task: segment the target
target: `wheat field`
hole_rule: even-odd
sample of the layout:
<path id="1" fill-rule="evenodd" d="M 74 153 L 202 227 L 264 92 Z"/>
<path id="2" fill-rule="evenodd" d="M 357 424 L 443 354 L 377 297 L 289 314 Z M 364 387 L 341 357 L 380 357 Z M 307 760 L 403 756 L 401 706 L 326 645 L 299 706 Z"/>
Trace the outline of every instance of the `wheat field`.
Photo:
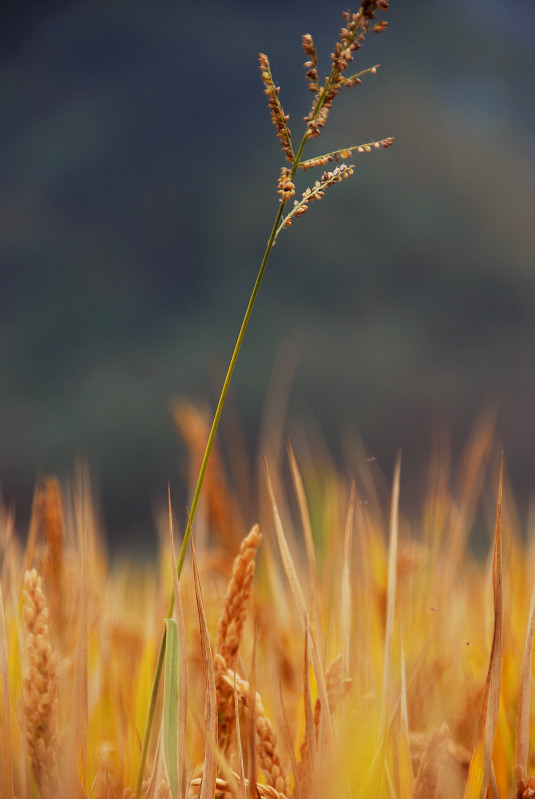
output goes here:
<path id="1" fill-rule="evenodd" d="M 387 0 L 365 0 L 356 13 L 346 12 L 323 80 L 312 35 L 302 35 L 306 85 L 313 98 L 300 139 L 292 136 L 266 54 L 259 54 L 261 80 L 285 164 L 276 171 L 276 213 L 213 417 L 184 400 L 175 406 L 174 418 L 189 451 L 191 480 L 187 510 L 173 503 L 174 486 L 169 486 L 169 508 L 156 519 L 160 547 L 156 560 L 109 560 L 102 528 L 87 469 L 79 467 L 65 485 L 54 475 L 38 477 L 28 531 L 18 529 L 14 511 L 0 504 L 0 798 L 35 799 L 197 799 L 270 797 L 274 799 L 498 799 L 535 797 L 533 736 L 530 730 L 531 660 L 535 620 L 535 536 L 519 522 L 491 422 L 482 416 L 455 470 L 446 442 L 433 455 L 418 507 L 402 513 L 402 457 L 386 479 L 358 441 L 351 443 L 351 468 L 337 469 L 322 448 L 283 446 L 280 421 L 267 431 L 258 488 L 234 451 L 221 454 L 216 436 L 231 379 L 268 260 L 277 238 L 355 170 L 349 159 L 391 147 L 391 136 L 304 158 L 304 150 L 321 135 L 336 97 L 377 73 L 377 65 L 346 74 L 368 34 L 386 31 Z M 320 169 L 318 177 L 302 190 L 297 188 L 302 172 Z M 474 531 L 485 541 L 485 554 L 472 554 Z"/>
<path id="2" fill-rule="evenodd" d="M 417 523 L 398 513 L 399 461 L 393 479 L 391 499 L 386 503 L 371 462 L 360 452 L 352 478 L 338 474 L 328 459 L 298 458 L 289 447 L 276 476 L 267 463 L 262 524 L 240 529 L 240 504 L 217 456 L 207 474 L 206 497 L 194 535 L 195 558 L 188 552 L 175 606 L 178 648 L 172 764 L 165 758 L 167 685 L 159 692 L 156 713 L 159 732 L 152 737 L 141 795 L 170 797 L 174 778 L 178 796 L 363 797 L 454 797 L 487 793 L 478 776 L 487 780 L 489 796 L 532 796 L 529 715 L 533 613 L 529 606 L 535 568 L 533 537 L 523 538 L 507 488 L 488 524 L 488 556 L 475 559 L 468 544 L 485 486 L 498 487 L 492 431 L 486 423 L 478 427 L 455 477 L 448 473 L 446 456 L 434 458 Z M 29 532 L 24 546 L 9 512 L 3 511 L 0 528 L 1 793 L 7 797 L 133 797 L 158 643 L 163 628 L 174 559 L 168 532 L 162 533 L 158 563 L 109 563 L 93 505 L 87 474 L 79 470 L 70 486 L 62 487 L 55 477 L 43 477 L 37 483 Z M 209 421 L 192 406 L 181 407 L 182 419 L 186 411 L 201 433 Z M 192 464 L 200 457 L 193 436 L 189 442 Z M 174 513 L 169 524 L 180 538 Z"/>

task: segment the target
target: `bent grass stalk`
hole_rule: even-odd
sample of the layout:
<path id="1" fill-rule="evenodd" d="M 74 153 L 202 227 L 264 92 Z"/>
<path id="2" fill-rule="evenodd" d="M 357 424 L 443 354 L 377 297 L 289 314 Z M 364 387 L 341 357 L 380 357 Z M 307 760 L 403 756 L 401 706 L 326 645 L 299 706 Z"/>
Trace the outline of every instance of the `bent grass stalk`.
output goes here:
<path id="1" fill-rule="evenodd" d="M 374 22 L 376 10 L 388 10 L 388 0 L 366 0 L 357 13 L 344 12 L 345 27 L 341 28 L 340 37 L 331 56 L 332 67 L 323 87 L 318 87 L 317 58 L 313 39 L 308 33 L 303 36 L 302 48 L 309 59 L 305 64 L 308 69 L 306 76 L 315 97 L 310 111 L 305 119 L 306 127 L 296 154 L 293 150 L 290 131 L 286 124 L 289 118 L 284 112 L 278 98 L 279 88 L 274 85 L 267 55 L 260 54 L 259 61 L 270 113 L 286 159 L 292 164 L 291 168 L 283 167 L 278 185 L 280 202 L 228 367 L 212 423 L 193 496 L 177 565 L 177 578 L 181 576 L 199 500 L 209 460 L 230 384 L 266 267 L 276 239 L 284 227 L 289 226 L 294 218 L 307 211 L 310 202 L 321 199 L 326 189 L 353 173 L 353 165 L 341 164 L 331 172 L 324 172 L 313 188 L 305 190 L 300 201 L 295 201 L 292 209 L 284 218 L 284 213 L 287 203 L 295 193 L 294 179 L 299 168 L 304 170 L 348 157 L 355 150 L 360 153 L 389 146 L 394 142 L 391 138 L 369 143 L 343 148 L 307 161 L 300 161 L 308 140 L 319 136 L 335 97 L 343 88 L 358 85 L 363 74 L 376 72 L 375 66 L 349 77 L 342 76 L 370 29 L 378 33 L 386 28 L 386 22 Z M 166 629 L 164 627 L 156 665 L 141 752 L 135 796 L 140 799 L 144 772 L 154 717 L 158 690 L 165 656 L 166 640 Z M 174 590 L 168 604 L 167 619 L 172 616 L 174 605 Z"/>

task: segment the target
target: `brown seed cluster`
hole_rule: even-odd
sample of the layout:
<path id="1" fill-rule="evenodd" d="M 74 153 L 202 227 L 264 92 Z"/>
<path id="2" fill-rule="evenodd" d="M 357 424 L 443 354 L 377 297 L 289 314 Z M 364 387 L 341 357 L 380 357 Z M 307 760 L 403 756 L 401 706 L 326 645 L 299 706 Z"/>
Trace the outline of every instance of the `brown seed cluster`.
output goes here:
<path id="1" fill-rule="evenodd" d="M 280 91 L 280 87 L 276 87 L 273 80 L 267 55 L 260 53 L 259 58 L 262 79 L 265 86 L 265 93 L 268 98 L 268 104 L 273 123 L 277 131 L 277 136 L 279 137 L 282 149 L 287 159 L 290 163 L 294 163 L 295 159 L 291 142 L 291 132 L 287 125 L 289 118 L 284 112 L 278 96 Z"/>
<path id="2" fill-rule="evenodd" d="M 255 696 L 254 717 L 256 749 L 260 766 L 268 784 L 274 788 L 279 794 L 289 795 L 285 772 L 281 762 L 276 736 L 270 721 L 265 712 L 260 695 L 256 692 Z M 239 699 L 242 705 L 248 708 L 250 703 L 250 687 L 248 682 L 242 679 L 229 670 L 224 679 L 233 690 L 235 684 Z"/>
<path id="3" fill-rule="evenodd" d="M 58 782 L 56 760 L 58 742 L 57 729 L 57 688 L 58 682 L 56 657 L 51 647 L 48 624 L 48 608 L 41 586 L 41 578 L 33 568 L 24 574 L 23 607 L 26 636 L 26 668 L 23 687 L 23 701 L 28 751 L 33 774 L 42 798 L 47 799 L 56 795 Z"/>
<path id="4" fill-rule="evenodd" d="M 277 184 L 277 191 L 283 205 L 295 195 L 294 177 L 298 167 L 304 171 L 336 161 L 349 158 L 353 149 L 360 153 L 392 145 L 393 139 L 388 139 L 343 149 L 301 161 L 301 156 L 306 140 L 319 135 L 321 129 L 325 124 L 334 99 L 342 88 L 359 84 L 364 73 L 376 74 L 377 66 L 348 77 L 343 74 L 353 59 L 353 53 L 358 50 L 370 29 L 380 32 L 386 28 L 387 22 L 375 22 L 376 11 L 388 9 L 388 0 L 365 0 L 357 13 L 344 12 L 345 25 L 341 30 L 339 39 L 331 56 L 332 66 L 323 86 L 319 85 L 317 52 L 312 36 L 307 33 L 302 36 L 302 45 L 306 58 L 305 64 L 308 86 L 315 96 L 311 109 L 305 119 L 306 124 L 305 133 L 296 155 L 293 151 L 290 133 L 287 123 L 289 118 L 284 112 L 279 99 L 279 88 L 274 85 L 268 58 L 264 53 L 260 53 L 259 62 L 271 116 L 287 160 L 293 164 L 293 169 L 282 168 Z M 294 201 L 294 207 L 278 227 L 275 236 L 284 228 L 291 225 L 293 218 L 306 213 L 310 202 L 322 197 L 326 186 L 336 182 L 344 171 L 344 178 L 353 172 L 343 164 L 338 170 L 323 174 L 322 180 L 305 190 L 300 201 Z"/>
<path id="5" fill-rule="evenodd" d="M 534 799 L 535 795 L 535 776 L 526 777 L 523 767 L 517 765 L 515 769 L 516 799 Z"/>
<path id="6" fill-rule="evenodd" d="M 62 593 L 65 566 L 64 562 L 65 528 L 63 497 L 59 480 L 53 476 L 48 476 L 38 483 L 35 490 L 30 527 L 31 535 L 35 541 L 35 550 L 31 546 L 31 551 L 42 575 L 50 607 L 50 622 L 55 633 L 62 634 L 68 613 Z M 41 542 L 41 549 L 37 546 Z"/>
<path id="7" fill-rule="evenodd" d="M 294 201 L 294 207 L 283 222 L 283 226 L 290 226 L 294 217 L 300 216 L 307 212 L 310 203 L 320 199 L 324 196 L 326 188 L 348 177 L 354 173 L 354 166 L 342 163 L 332 171 L 324 171 L 320 180 L 315 181 L 313 188 L 307 187 L 303 193 L 301 201 Z"/>
<path id="8" fill-rule="evenodd" d="M 278 192 L 281 196 L 281 201 L 285 202 L 295 195 L 295 185 L 291 179 L 291 170 L 286 167 L 281 167 L 281 174 L 278 181 Z"/>
<path id="9" fill-rule="evenodd" d="M 357 75 L 347 78 L 343 74 L 353 59 L 353 53 L 360 48 L 370 28 L 378 33 L 387 28 L 387 23 L 383 21 L 374 24 L 375 16 L 378 9 L 387 11 L 388 7 L 388 0 L 365 0 L 358 12 L 354 13 L 348 11 L 344 13 L 345 26 L 341 29 L 340 37 L 331 56 L 332 66 L 331 72 L 323 88 L 317 88 L 315 98 L 309 114 L 305 118 L 308 128 L 309 137 L 318 136 L 326 121 L 335 98 L 343 87 L 358 85 L 361 78 Z M 303 40 L 303 47 L 310 60 L 306 65 L 317 77 L 316 63 L 313 59 L 312 55 L 315 51 L 312 41 L 307 38 Z M 314 78 L 309 78 L 311 86 Z"/>
<path id="10" fill-rule="evenodd" d="M 225 678 L 228 669 L 233 668 L 242 637 L 255 568 L 255 556 L 262 539 L 258 525 L 255 525 L 243 541 L 238 554 L 234 562 L 232 575 L 226 594 L 222 613 L 219 622 L 217 639 L 214 658 L 214 671 L 218 710 L 219 728 L 218 737 L 223 748 L 228 744 L 235 724 L 234 691 Z"/>
<path id="11" fill-rule="evenodd" d="M 317 55 L 314 43 L 311 34 L 304 34 L 302 38 L 302 44 L 304 52 L 308 59 L 304 65 L 307 70 L 306 75 L 309 85 L 309 89 L 316 94 L 319 90 L 317 66 Z"/>
<path id="12" fill-rule="evenodd" d="M 242 542 L 239 553 L 234 562 L 232 575 L 225 598 L 223 611 L 219 621 L 216 650 L 223 658 L 227 668 L 232 666 L 238 651 L 240 643 L 247 612 L 247 606 L 250 596 L 255 567 L 255 558 L 257 550 L 262 540 L 262 535 L 256 523 Z"/>
<path id="13" fill-rule="evenodd" d="M 303 171 L 325 165 L 330 162 L 338 160 L 336 154 L 328 154 L 305 160 L 300 163 L 299 166 Z M 344 157 L 349 157 L 351 151 L 343 151 L 349 153 L 349 155 Z"/>
<path id="14" fill-rule="evenodd" d="M 357 153 L 361 154 L 364 153 L 370 153 L 374 149 L 387 148 L 393 145 L 394 139 L 390 137 L 381 140 L 362 145 L 351 149 L 355 149 Z"/>

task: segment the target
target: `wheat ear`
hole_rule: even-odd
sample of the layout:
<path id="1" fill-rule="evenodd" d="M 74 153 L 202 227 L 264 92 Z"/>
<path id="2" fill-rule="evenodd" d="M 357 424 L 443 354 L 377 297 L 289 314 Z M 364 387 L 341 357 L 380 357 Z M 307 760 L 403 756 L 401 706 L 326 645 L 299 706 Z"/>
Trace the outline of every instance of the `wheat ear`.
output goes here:
<path id="1" fill-rule="evenodd" d="M 422 757 L 416 780 L 414 784 L 413 799 L 436 799 L 439 795 L 440 777 L 447 759 L 448 743 L 448 729 L 445 724 L 440 730 L 434 729 L 426 749 Z"/>
<path id="2" fill-rule="evenodd" d="M 41 579 L 36 570 L 32 569 L 24 574 L 23 607 L 26 636 L 26 668 L 23 687 L 23 705 L 30 765 L 42 799 L 57 796 L 57 788 L 58 782 L 56 761 L 58 744 L 57 725 L 57 688 L 58 684 L 56 656 L 51 647 L 48 624 L 49 611 L 41 586 Z"/>
<path id="3" fill-rule="evenodd" d="M 238 651 L 244 627 L 254 573 L 256 552 L 262 539 L 258 524 L 254 526 L 242 542 L 239 552 L 235 559 L 218 626 L 218 632 L 214 660 L 214 665 L 219 725 L 219 739 L 223 748 L 228 745 L 235 723 L 234 695 L 233 686 L 229 686 L 224 677 L 227 670 L 233 667 Z"/>
<path id="4" fill-rule="evenodd" d="M 277 744 L 277 739 L 271 723 L 264 710 L 260 695 L 256 692 L 255 697 L 254 717 L 256 748 L 260 766 L 265 776 L 267 783 L 279 793 L 288 796 L 288 787 L 284 769 L 281 762 Z M 224 676 L 224 680 L 232 690 L 236 689 L 240 701 L 245 707 L 249 707 L 250 685 L 229 669 Z"/>

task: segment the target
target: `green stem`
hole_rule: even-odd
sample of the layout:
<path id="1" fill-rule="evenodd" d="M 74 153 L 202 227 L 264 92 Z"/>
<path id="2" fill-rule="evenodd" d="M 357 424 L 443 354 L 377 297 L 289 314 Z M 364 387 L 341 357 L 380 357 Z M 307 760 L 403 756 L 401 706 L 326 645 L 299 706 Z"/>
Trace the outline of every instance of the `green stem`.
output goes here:
<path id="1" fill-rule="evenodd" d="M 183 541 L 177 565 L 177 574 L 180 579 L 200 495 L 212 448 L 232 376 L 268 260 L 272 250 L 284 209 L 286 203 L 282 202 L 279 207 L 265 251 L 234 348 L 215 413 L 200 469 L 193 497 Z M 157 660 L 141 754 L 135 797 L 140 799 L 142 784 L 157 696 L 164 659 L 166 634 L 164 629 Z M 167 613 L 167 617 L 172 616 L 175 597 L 172 591 Z M 304 145 L 304 141 L 299 151 L 300 156 Z"/>
<path id="2" fill-rule="evenodd" d="M 215 437 L 236 363 L 270 254 L 277 236 L 280 231 L 280 224 L 286 203 L 284 200 L 279 206 L 265 251 L 253 288 L 235 345 L 215 413 L 196 484 L 183 541 L 177 565 L 177 577 L 180 578 L 191 534 L 192 528 L 203 483 Z M 158 691 L 165 655 L 166 633 L 164 628 L 156 665 L 142 747 L 135 794 L 135 799 L 140 799 L 151 731 L 154 718 Z M 291 180 L 295 177 L 308 136 L 306 130 L 291 169 Z M 175 596 L 172 591 L 166 617 L 171 617 L 174 607 Z"/>

